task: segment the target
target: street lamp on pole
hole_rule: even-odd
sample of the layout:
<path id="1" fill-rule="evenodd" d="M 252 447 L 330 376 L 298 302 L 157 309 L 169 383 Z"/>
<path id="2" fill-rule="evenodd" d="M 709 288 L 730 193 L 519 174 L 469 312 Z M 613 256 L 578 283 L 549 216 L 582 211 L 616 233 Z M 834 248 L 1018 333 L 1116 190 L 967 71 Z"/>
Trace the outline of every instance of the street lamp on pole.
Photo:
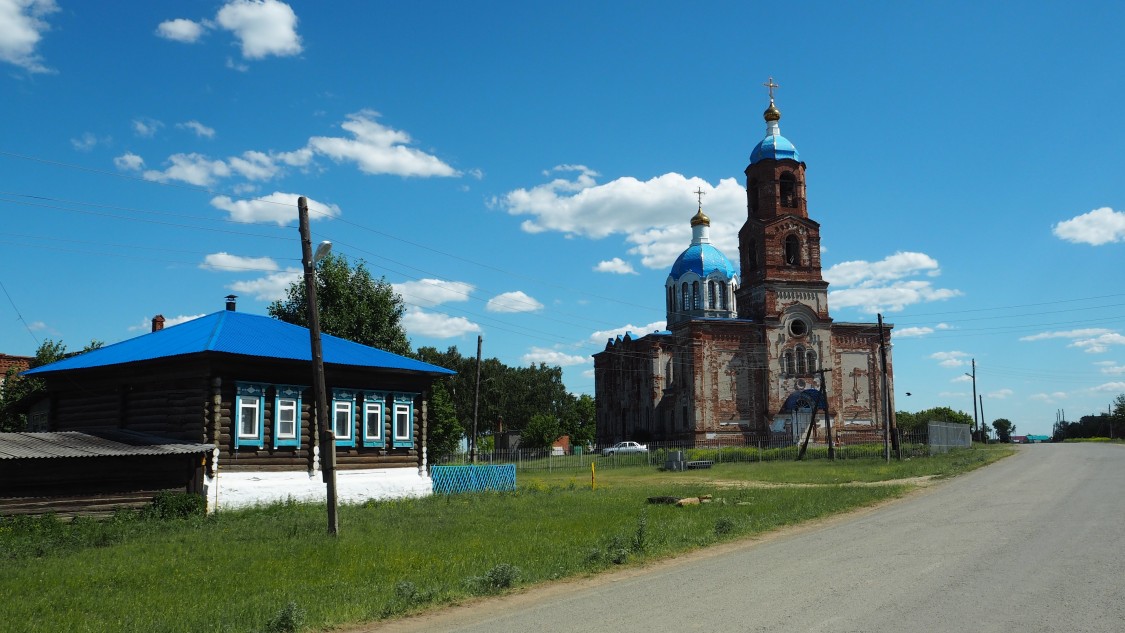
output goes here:
<path id="1" fill-rule="evenodd" d="M 316 403 L 316 418 L 321 438 L 322 470 L 326 486 L 328 525 L 328 534 L 336 536 L 339 528 L 337 510 L 336 451 L 334 434 L 328 418 L 324 368 L 315 279 L 315 264 L 331 251 L 331 242 L 325 241 L 318 245 L 315 255 L 312 250 L 307 201 L 306 197 L 302 196 L 298 198 L 299 225 L 302 247 L 302 257 L 307 304 L 313 372 L 313 386 Z"/>

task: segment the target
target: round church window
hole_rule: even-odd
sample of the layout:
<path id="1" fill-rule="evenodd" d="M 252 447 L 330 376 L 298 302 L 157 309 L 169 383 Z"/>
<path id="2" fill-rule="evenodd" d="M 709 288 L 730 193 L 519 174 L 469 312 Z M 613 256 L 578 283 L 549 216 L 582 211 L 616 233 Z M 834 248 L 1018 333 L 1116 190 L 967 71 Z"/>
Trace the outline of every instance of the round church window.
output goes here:
<path id="1" fill-rule="evenodd" d="M 794 319 L 790 324 L 789 329 L 791 334 L 798 337 L 806 335 L 808 332 L 808 326 L 806 322 L 800 319 Z"/>

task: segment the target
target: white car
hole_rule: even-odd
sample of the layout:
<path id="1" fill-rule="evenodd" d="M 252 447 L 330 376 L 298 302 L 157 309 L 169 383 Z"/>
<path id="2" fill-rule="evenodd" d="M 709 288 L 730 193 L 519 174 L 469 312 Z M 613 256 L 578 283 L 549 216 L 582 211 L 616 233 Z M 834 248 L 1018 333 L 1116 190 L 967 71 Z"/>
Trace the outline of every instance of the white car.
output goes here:
<path id="1" fill-rule="evenodd" d="M 640 444 L 632 441 L 620 442 L 610 447 L 603 449 L 602 454 L 605 455 L 643 453 L 648 453 L 647 445 Z"/>

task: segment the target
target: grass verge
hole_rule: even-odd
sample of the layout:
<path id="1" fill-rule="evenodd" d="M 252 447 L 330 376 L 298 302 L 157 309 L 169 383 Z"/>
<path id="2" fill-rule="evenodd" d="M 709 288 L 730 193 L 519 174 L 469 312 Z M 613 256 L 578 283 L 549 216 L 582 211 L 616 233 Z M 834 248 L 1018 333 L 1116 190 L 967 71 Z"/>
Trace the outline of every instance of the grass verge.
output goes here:
<path id="1" fill-rule="evenodd" d="M 1002 452 L 974 450 L 939 458 L 911 460 L 930 464 L 930 468 L 851 462 L 834 471 L 831 464 L 731 464 L 702 477 L 696 473 L 656 473 L 651 468 L 617 469 L 593 489 L 569 475 L 557 480 L 531 479 L 518 492 L 435 497 L 341 507 L 341 534 L 335 539 L 326 536 L 323 507 L 288 503 L 214 516 L 171 520 L 123 515 L 106 522 L 78 521 L 67 525 L 49 518 L 0 521 L 0 627 L 23 631 L 283 631 L 316 630 L 380 619 L 507 589 L 652 560 L 872 504 L 904 494 L 910 486 L 841 484 L 761 488 L 725 487 L 716 479 L 796 482 L 872 481 L 967 470 Z M 695 496 L 714 494 L 712 503 L 686 507 L 646 504 L 647 496 Z"/>

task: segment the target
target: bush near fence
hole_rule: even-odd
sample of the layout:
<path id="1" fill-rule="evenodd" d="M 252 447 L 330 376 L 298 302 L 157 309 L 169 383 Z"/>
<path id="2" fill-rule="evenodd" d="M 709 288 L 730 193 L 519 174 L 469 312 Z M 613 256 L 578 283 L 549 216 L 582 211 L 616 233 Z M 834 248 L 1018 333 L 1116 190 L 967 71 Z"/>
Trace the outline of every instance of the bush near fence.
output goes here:
<path id="1" fill-rule="evenodd" d="M 551 449 L 521 449 L 514 451 L 495 451 L 478 455 L 478 464 L 515 464 L 517 471 L 589 471 L 592 463 L 599 469 L 632 466 L 663 467 L 670 451 L 683 451 L 686 461 L 710 461 L 716 463 L 757 462 L 795 460 L 799 450 L 799 444 L 784 440 L 743 440 L 743 445 L 734 445 L 731 437 L 710 440 L 683 442 L 649 443 L 648 453 L 601 455 L 600 450 L 569 455 L 553 455 Z M 871 434 L 861 437 L 842 435 L 843 444 L 834 448 L 836 459 L 883 459 L 885 454 L 881 437 Z M 916 457 L 930 455 L 926 432 L 900 434 L 901 457 Z M 804 459 L 828 459 L 828 447 L 822 444 L 810 444 Z M 458 465 L 467 463 L 467 455 L 461 454 L 448 457 L 436 465 Z"/>

